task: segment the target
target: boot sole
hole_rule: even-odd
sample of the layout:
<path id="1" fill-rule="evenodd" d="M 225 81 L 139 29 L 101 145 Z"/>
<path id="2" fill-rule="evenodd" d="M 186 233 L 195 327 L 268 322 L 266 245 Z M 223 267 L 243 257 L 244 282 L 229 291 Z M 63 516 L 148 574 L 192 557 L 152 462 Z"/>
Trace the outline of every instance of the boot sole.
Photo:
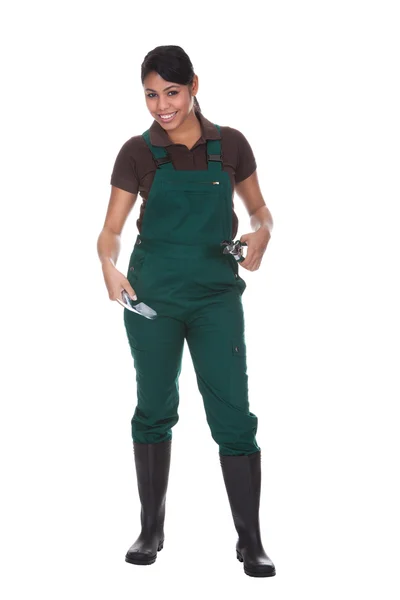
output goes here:
<path id="1" fill-rule="evenodd" d="M 276 571 L 275 569 L 271 572 L 254 571 L 247 569 L 244 565 L 244 571 L 247 575 L 255 577 L 263 577 L 274 576 L 276 575 Z M 243 558 L 240 552 L 236 550 L 237 559 L 242 563 L 244 562 Z"/>
<path id="2" fill-rule="evenodd" d="M 130 555 L 126 554 L 125 561 L 131 564 L 142 565 L 148 565 L 153 564 L 156 560 L 158 554 L 152 555 L 146 555 L 138 553 L 133 553 Z M 161 542 L 158 547 L 157 553 L 163 549 L 163 542 Z"/>

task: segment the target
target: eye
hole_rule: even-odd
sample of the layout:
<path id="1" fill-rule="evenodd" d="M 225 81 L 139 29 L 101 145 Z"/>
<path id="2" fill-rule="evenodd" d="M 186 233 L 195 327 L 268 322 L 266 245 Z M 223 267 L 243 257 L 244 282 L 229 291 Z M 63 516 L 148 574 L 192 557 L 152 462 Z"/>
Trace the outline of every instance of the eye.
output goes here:
<path id="1" fill-rule="evenodd" d="M 170 93 L 175 95 L 179 93 L 178 91 L 171 91 L 167 93 L 170 94 Z M 149 93 L 148 95 L 147 93 L 147 97 L 151 98 L 156 94 L 152 93 Z"/>

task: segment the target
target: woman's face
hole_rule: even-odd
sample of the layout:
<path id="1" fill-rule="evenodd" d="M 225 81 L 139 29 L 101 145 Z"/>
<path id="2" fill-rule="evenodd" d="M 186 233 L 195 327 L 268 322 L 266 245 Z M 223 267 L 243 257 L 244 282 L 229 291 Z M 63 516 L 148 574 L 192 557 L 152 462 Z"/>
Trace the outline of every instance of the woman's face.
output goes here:
<path id="1" fill-rule="evenodd" d="M 191 87 L 192 96 L 197 93 L 198 83 L 197 75 L 195 75 L 192 86 L 189 86 L 164 80 L 157 72 L 151 72 L 145 77 L 143 86 L 145 93 L 147 108 L 152 115 L 162 126 L 166 130 L 171 131 L 179 127 L 188 116 L 192 110 L 194 101 L 190 94 L 189 90 Z M 170 115 L 175 112 L 171 119 L 164 120 L 161 115 Z"/>

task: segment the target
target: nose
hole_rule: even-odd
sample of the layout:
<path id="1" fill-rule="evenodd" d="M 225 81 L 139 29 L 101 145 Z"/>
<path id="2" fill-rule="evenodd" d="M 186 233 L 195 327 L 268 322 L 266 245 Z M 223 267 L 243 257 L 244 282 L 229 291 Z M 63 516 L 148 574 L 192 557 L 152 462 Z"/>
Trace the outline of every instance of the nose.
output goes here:
<path id="1" fill-rule="evenodd" d="M 172 112 L 172 109 L 169 108 L 169 106 L 163 105 L 159 105 L 157 110 L 158 114 L 169 113 L 167 112 Z"/>

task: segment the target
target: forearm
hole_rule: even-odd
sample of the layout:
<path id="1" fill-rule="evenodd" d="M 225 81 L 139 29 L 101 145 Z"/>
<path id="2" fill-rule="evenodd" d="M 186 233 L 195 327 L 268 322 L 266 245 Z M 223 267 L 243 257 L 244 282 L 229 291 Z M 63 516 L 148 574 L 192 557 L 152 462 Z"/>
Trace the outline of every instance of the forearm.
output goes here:
<path id="1" fill-rule="evenodd" d="M 121 241 L 121 236 L 118 234 L 107 228 L 103 228 L 99 236 L 97 244 L 97 249 L 100 260 L 103 268 L 111 265 L 115 267 L 117 262 L 120 251 Z"/>
<path id="2" fill-rule="evenodd" d="M 257 231 L 262 228 L 268 231 L 271 236 L 273 225 L 273 221 L 272 216 L 269 210 L 266 205 L 263 205 L 252 214 L 250 218 L 250 223 L 253 231 Z"/>

